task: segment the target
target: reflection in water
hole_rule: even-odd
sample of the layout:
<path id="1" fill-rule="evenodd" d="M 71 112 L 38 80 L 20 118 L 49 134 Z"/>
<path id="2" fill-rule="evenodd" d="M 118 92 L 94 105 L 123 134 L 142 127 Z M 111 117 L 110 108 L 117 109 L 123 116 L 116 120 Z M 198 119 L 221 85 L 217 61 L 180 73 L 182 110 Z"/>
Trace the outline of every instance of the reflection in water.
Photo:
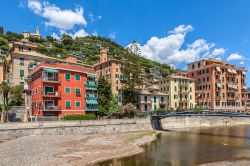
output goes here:
<path id="1" fill-rule="evenodd" d="M 236 160 L 243 159 L 250 160 L 250 126 L 236 126 L 232 127 L 220 127 L 205 129 L 191 129 L 184 131 L 167 131 L 159 136 L 158 140 L 148 145 L 144 146 L 145 152 L 141 154 L 134 156 L 121 159 L 111 160 L 100 164 L 104 166 L 108 165 L 121 166 L 169 166 L 167 165 L 176 166 L 184 165 L 186 166 L 190 166 L 219 161 L 230 160 Z"/>

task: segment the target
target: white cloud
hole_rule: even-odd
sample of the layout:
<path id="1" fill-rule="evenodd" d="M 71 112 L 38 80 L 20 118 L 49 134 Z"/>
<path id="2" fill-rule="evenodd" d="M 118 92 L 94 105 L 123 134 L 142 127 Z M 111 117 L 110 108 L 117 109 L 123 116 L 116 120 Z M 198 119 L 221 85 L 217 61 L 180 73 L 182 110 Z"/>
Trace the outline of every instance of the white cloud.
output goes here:
<path id="1" fill-rule="evenodd" d="M 114 32 L 110 32 L 108 36 L 109 38 L 113 39 L 117 38 L 116 37 L 117 32 L 113 31 Z"/>
<path id="2" fill-rule="evenodd" d="M 55 39 L 59 40 L 60 38 L 54 31 L 51 36 L 52 37 Z"/>
<path id="3" fill-rule="evenodd" d="M 219 55 L 224 54 L 225 50 L 222 48 L 218 49 L 214 47 L 217 46 L 213 43 L 208 43 L 206 40 L 202 39 L 195 40 L 193 43 L 187 45 L 187 46 L 184 50 L 183 46 L 184 47 L 185 38 L 187 33 L 193 30 L 193 27 L 190 25 L 180 25 L 173 30 L 169 31 L 169 35 L 161 38 L 155 36 L 150 38 L 144 45 L 140 45 L 141 51 L 142 56 L 143 56 L 152 60 L 155 60 L 159 62 L 164 63 L 175 65 L 185 62 L 185 63 L 189 63 L 199 59 L 212 57 L 215 58 Z"/>
<path id="4" fill-rule="evenodd" d="M 216 56 L 219 55 L 224 55 L 225 53 L 225 49 L 223 48 L 217 48 L 219 49 L 214 49 L 212 53 L 212 55 Z"/>
<path id="5" fill-rule="evenodd" d="M 70 35 L 74 38 L 79 37 L 83 37 L 89 35 L 84 29 L 81 29 L 79 30 L 72 35 Z"/>
<path id="6" fill-rule="evenodd" d="M 98 33 L 96 31 L 91 34 L 94 36 L 98 36 Z"/>
<path id="7" fill-rule="evenodd" d="M 243 64 L 246 62 L 242 61 L 240 63 L 241 65 L 245 65 Z"/>
<path id="8" fill-rule="evenodd" d="M 42 6 L 40 0 L 28 0 L 28 8 L 30 8 L 34 13 L 39 14 L 41 12 L 42 8 Z"/>
<path id="9" fill-rule="evenodd" d="M 103 17 L 99 15 L 100 16 L 94 16 L 94 14 L 90 12 L 89 13 L 88 15 L 91 22 L 96 22 L 94 21 L 99 20 Z"/>
<path id="10" fill-rule="evenodd" d="M 243 56 L 236 53 L 232 53 L 234 54 L 229 55 L 227 59 L 227 61 L 238 60 L 242 60 L 245 58 Z"/>
<path id="11" fill-rule="evenodd" d="M 52 27 L 58 28 L 64 30 L 68 30 L 72 29 L 75 25 L 81 25 L 86 26 L 87 24 L 87 22 L 83 15 L 83 8 L 81 7 L 77 8 L 74 10 L 72 10 L 68 9 L 64 10 L 46 1 L 42 2 L 38 0 L 28 0 L 28 8 L 29 8 L 36 14 L 46 19 L 45 25 Z"/>

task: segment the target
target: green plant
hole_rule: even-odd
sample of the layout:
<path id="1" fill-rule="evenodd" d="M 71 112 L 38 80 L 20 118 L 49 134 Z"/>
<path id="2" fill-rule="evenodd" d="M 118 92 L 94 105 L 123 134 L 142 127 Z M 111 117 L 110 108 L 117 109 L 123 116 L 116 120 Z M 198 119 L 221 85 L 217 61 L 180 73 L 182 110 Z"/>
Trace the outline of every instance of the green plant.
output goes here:
<path id="1" fill-rule="evenodd" d="M 96 119 L 96 115 L 92 114 L 81 115 L 79 114 L 69 114 L 71 115 L 66 115 L 62 118 L 65 120 L 91 120 Z"/>

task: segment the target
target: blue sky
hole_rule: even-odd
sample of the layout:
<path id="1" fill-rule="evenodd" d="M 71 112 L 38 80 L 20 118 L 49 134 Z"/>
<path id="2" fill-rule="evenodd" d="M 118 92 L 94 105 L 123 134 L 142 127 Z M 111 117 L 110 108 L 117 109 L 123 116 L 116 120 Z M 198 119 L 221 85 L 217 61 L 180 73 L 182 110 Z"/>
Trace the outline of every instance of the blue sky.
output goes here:
<path id="1" fill-rule="evenodd" d="M 133 41 L 137 41 L 140 45 L 143 56 L 161 62 L 177 66 L 179 68 L 184 69 L 187 63 L 191 62 L 197 59 L 212 57 L 221 59 L 240 66 L 245 66 L 249 70 L 248 64 L 250 58 L 248 54 L 250 51 L 250 1 L 248 0 L 156 0 L 65 0 L 49 0 L 45 1 L 33 0 L 12 0 L 10 1 L 0 1 L 0 25 L 4 25 L 5 31 L 12 31 L 20 33 L 24 31 L 35 31 L 35 26 L 40 26 L 42 35 L 52 35 L 55 37 L 60 37 L 62 33 L 67 33 L 73 36 L 98 35 L 108 37 L 125 46 L 129 45 Z M 248 82 L 250 83 L 249 77 Z"/>

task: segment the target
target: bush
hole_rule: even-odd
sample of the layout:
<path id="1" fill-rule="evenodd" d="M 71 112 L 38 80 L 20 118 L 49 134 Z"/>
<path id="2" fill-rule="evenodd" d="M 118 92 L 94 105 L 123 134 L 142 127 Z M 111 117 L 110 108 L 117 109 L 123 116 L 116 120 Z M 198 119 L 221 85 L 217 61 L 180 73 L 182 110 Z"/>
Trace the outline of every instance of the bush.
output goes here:
<path id="1" fill-rule="evenodd" d="M 131 103 L 127 103 L 127 104 L 123 106 L 124 115 L 127 116 L 131 116 L 135 115 L 136 110 L 137 111 L 135 106 Z"/>
<path id="2" fill-rule="evenodd" d="M 70 115 L 66 115 L 62 118 L 65 120 L 89 120 L 96 119 L 96 115 L 92 114 L 81 115 L 77 114 L 74 115 L 74 114 Z"/>

